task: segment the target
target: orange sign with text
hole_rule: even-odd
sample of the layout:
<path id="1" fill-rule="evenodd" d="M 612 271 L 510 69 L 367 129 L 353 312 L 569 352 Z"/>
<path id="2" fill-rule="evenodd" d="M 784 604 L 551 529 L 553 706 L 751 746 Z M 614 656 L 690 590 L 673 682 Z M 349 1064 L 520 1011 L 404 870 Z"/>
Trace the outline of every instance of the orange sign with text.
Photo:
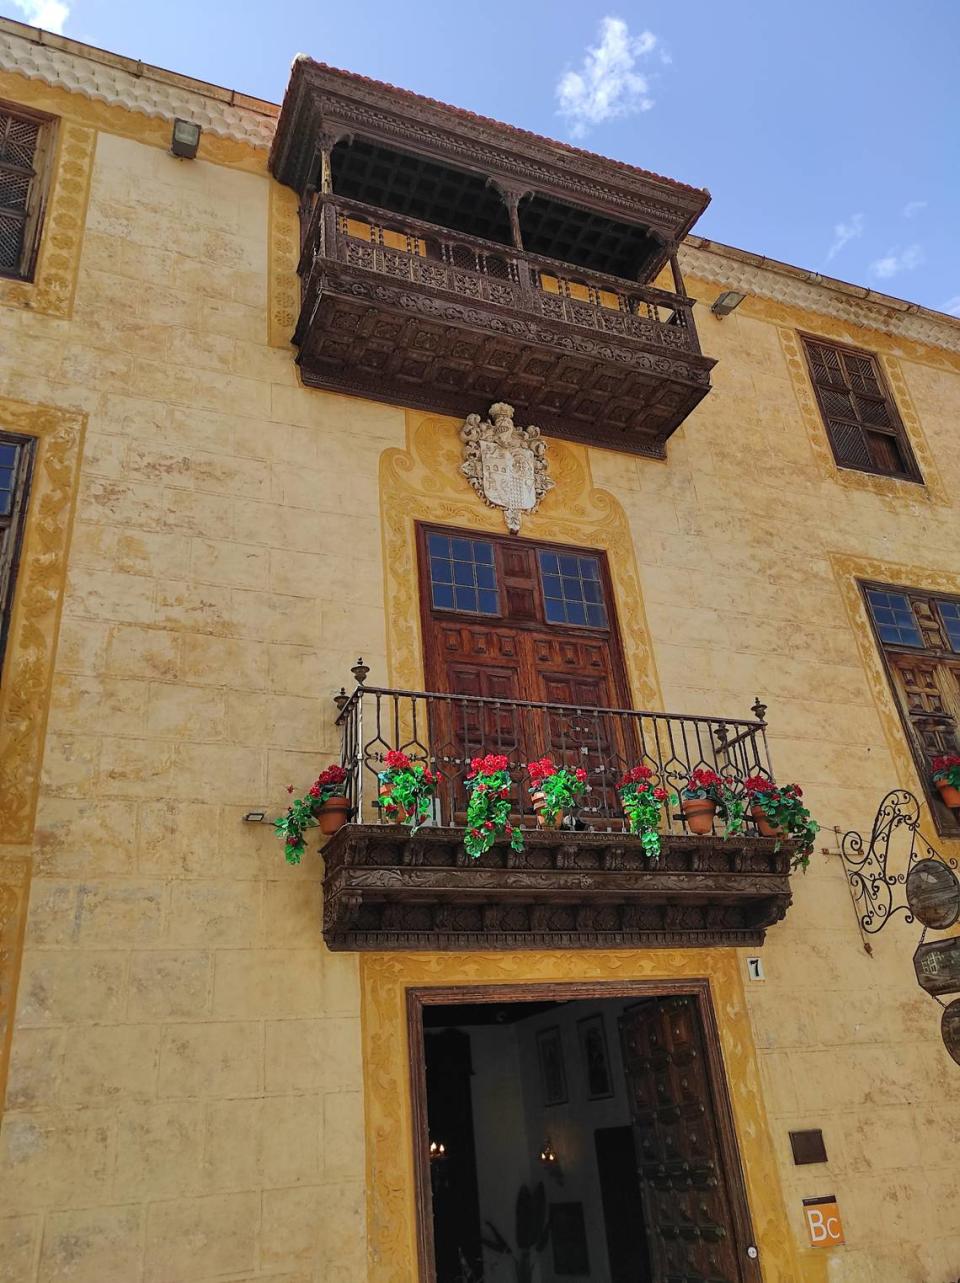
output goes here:
<path id="1" fill-rule="evenodd" d="M 819 1248 L 841 1245 L 845 1242 L 838 1204 L 835 1195 L 818 1198 L 803 1199 L 803 1207 L 811 1246 Z"/>

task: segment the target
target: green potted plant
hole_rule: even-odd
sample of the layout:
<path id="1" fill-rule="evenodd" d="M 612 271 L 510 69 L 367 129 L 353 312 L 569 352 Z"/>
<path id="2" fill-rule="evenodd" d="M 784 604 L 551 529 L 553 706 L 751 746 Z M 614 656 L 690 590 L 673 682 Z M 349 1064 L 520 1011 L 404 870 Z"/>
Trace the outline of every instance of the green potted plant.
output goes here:
<path id="1" fill-rule="evenodd" d="M 778 849 L 781 842 L 788 839 L 796 842 L 797 848 L 791 864 L 806 870 L 819 826 L 802 802 L 802 790 L 795 784 L 779 786 L 765 777 L 753 776 L 744 781 L 743 789 L 751 808 L 751 814 L 761 835 L 778 839 Z"/>
<path id="2" fill-rule="evenodd" d="M 285 857 L 288 863 L 299 864 L 305 849 L 304 833 L 307 828 L 319 827 L 321 833 L 328 836 L 338 831 L 349 817 L 351 809 L 350 802 L 344 792 L 344 785 L 348 776 L 347 770 L 338 764 L 331 764 L 318 777 L 305 796 L 292 801 L 286 813 L 274 822 L 275 833 L 285 841 Z M 289 785 L 287 791 L 292 794 L 295 786 Z"/>
<path id="3" fill-rule="evenodd" d="M 548 755 L 526 765 L 530 782 L 530 793 L 538 825 L 544 828 L 559 828 L 566 813 L 574 809 L 586 790 L 587 772 L 582 768 L 558 767 Z"/>
<path id="4" fill-rule="evenodd" d="M 494 1224 L 488 1220 L 484 1222 L 490 1234 L 481 1237 L 482 1244 L 491 1251 L 510 1257 L 513 1263 L 516 1283 L 532 1283 L 535 1265 L 534 1253 L 539 1253 L 544 1249 L 549 1239 L 550 1225 L 544 1185 L 541 1181 L 532 1192 L 526 1185 L 521 1186 L 516 1200 L 515 1221 L 515 1252 Z"/>
<path id="5" fill-rule="evenodd" d="M 742 830 L 745 805 L 722 777 L 710 768 L 696 768 L 690 775 L 680 794 L 681 810 L 688 828 L 693 834 L 704 835 L 712 831 L 714 818 L 719 815 L 724 822 L 724 837 L 730 836 Z"/>
<path id="6" fill-rule="evenodd" d="M 388 822 L 407 825 L 414 831 L 421 825 L 430 813 L 432 799 L 436 790 L 436 780 L 430 769 L 421 763 L 414 763 L 409 756 L 399 750 L 389 750 L 385 757 L 385 769 L 378 774 L 379 794 L 374 803 Z"/>
<path id="7" fill-rule="evenodd" d="M 932 763 L 932 779 L 939 791 L 943 802 L 949 808 L 960 808 L 960 755 L 951 754 L 934 757 Z"/>
<path id="8" fill-rule="evenodd" d="M 658 860 L 661 847 L 659 828 L 662 811 L 662 804 L 667 798 L 666 790 L 652 783 L 654 772 L 649 766 L 637 765 L 626 771 L 618 783 L 622 808 L 628 821 L 629 832 L 641 838 L 645 855 L 653 861 Z"/>
<path id="9" fill-rule="evenodd" d="M 488 754 L 472 758 L 466 784 L 470 794 L 467 811 L 464 845 L 468 855 L 475 860 L 490 849 L 498 837 L 505 836 L 509 838 L 511 848 L 516 851 L 523 850 L 523 829 L 510 823 L 511 780 L 508 771 L 508 758 L 504 755 Z"/>

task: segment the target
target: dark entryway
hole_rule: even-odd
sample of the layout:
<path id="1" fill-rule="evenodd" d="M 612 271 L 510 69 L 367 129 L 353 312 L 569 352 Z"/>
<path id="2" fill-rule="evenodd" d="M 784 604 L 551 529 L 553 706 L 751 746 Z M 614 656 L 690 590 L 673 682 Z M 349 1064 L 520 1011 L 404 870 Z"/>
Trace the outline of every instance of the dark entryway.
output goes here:
<path id="1" fill-rule="evenodd" d="M 582 987 L 549 986 L 549 995 L 467 990 L 412 993 L 410 1006 L 420 1191 L 422 1283 L 560 1283 L 573 1278 L 601 1283 L 760 1283 L 734 1134 L 706 992 L 655 994 L 643 986 L 588 992 Z"/>

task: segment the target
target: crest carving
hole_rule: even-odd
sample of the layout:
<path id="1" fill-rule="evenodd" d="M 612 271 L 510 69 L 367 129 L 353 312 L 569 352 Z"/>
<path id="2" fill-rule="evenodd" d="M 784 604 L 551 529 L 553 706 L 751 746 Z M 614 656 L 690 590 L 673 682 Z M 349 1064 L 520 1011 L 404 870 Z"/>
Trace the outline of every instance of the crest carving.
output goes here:
<path id="1" fill-rule="evenodd" d="M 507 528 L 514 534 L 519 532 L 523 513 L 536 511 L 543 496 L 556 484 L 547 475 L 546 445 L 537 426 L 518 427 L 513 423 L 514 408 L 507 403 L 495 403 L 490 407 L 488 419 L 481 420 L 479 413 L 468 415 L 459 433 L 465 447 L 461 471 L 484 502 L 503 511 Z"/>

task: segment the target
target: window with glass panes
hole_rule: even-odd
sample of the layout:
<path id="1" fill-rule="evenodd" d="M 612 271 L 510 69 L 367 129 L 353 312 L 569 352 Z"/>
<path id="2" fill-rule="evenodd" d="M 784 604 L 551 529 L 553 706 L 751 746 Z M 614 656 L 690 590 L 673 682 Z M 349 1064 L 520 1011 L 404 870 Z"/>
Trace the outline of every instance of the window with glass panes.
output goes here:
<path id="1" fill-rule="evenodd" d="M 494 561 L 494 548 L 492 542 L 433 533 L 427 536 L 429 555 L 431 594 L 434 609 L 460 611 L 474 614 L 495 615 L 499 613 L 499 599 Z"/>
<path id="2" fill-rule="evenodd" d="M 945 808 L 930 778 L 932 757 L 960 751 L 960 598 L 877 584 L 863 584 L 863 591 L 906 733 L 935 818 L 942 832 L 960 830 L 960 818 Z"/>
<path id="3" fill-rule="evenodd" d="M 551 623 L 602 628 L 607 626 L 599 562 L 596 557 L 551 552 L 541 549 L 538 554 L 546 620 Z"/>
<path id="4" fill-rule="evenodd" d="M 0 665 L 1 669 L 10 617 L 12 611 L 15 583 L 27 506 L 33 459 L 34 443 L 32 438 L 0 431 Z"/>
<path id="5" fill-rule="evenodd" d="M 819 407 L 837 463 L 841 466 L 923 482 L 904 427 L 877 360 L 873 354 L 829 343 L 810 336 L 801 336 Z"/>

